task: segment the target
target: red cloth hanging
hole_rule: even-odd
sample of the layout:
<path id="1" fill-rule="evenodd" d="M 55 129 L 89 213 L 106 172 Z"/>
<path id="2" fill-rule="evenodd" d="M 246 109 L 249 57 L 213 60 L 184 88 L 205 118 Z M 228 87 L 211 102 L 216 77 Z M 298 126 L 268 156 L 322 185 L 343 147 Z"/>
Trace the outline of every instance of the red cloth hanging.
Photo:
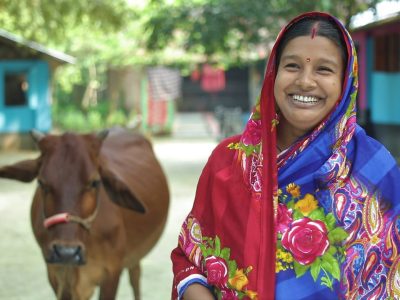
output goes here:
<path id="1" fill-rule="evenodd" d="M 203 67 L 201 81 L 201 86 L 204 91 L 209 92 L 217 92 L 221 91 L 225 89 L 226 80 L 225 79 L 225 73 L 223 69 L 219 68 L 215 68 L 207 64 L 206 63 Z"/>
<path id="2" fill-rule="evenodd" d="M 192 71 L 191 76 L 191 80 L 194 81 L 199 81 L 201 76 L 200 71 L 197 69 L 196 69 Z"/>
<path id="3" fill-rule="evenodd" d="M 166 124 L 168 115 L 168 108 L 167 110 L 168 101 L 162 100 L 155 101 L 151 99 L 149 99 L 148 104 L 149 104 L 148 111 L 148 123 L 151 127 L 152 126 L 156 125 L 163 126 Z"/>

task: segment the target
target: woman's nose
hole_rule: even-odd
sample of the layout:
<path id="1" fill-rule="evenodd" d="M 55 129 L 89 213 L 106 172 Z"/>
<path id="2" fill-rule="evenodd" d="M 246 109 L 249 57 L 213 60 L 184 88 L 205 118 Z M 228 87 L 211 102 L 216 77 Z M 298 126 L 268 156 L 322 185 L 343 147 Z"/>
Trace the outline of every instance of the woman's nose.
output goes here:
<path id="1" fill-rule="evenodd" d="M 307 70 L 303 70 L 303 71 L 299 73 L 299 77 L 297 79 L 295 83 L 303 90 L 309 90 L 315 88 L 317 84 L 316 83 L 315 79 L 312 73 L 312 71 Z"/>

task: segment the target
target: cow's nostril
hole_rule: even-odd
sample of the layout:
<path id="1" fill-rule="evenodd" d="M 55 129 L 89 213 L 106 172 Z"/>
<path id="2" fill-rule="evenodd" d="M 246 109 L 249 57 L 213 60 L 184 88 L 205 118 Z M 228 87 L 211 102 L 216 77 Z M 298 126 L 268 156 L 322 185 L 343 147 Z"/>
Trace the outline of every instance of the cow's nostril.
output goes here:
<path id="1" fill-rule="evenodd" d="M 53 252 L 54 254 L 50 262 L 54 263 L 73 264 L 83 264 L 84 260 L 82 255 L 81 246 L 72 246 L 60 245 L 56 244 L 54 245 L 53 246 Z"/>
<path id="2" fill-rule="evenodd" d="M 80 250 L 80 246 L 68 246 L 58 245 L 54 245 L 54 250 L 57 255 L 62 258 L 69 258 L 73 257 L 78 254 L 79 254 Z"/>

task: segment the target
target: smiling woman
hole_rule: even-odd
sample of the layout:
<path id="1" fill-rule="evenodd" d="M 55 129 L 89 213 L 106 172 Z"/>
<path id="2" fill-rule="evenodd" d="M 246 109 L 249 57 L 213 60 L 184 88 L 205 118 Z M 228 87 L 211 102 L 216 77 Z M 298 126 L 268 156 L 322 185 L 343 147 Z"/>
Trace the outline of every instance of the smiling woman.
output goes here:
<path id="1" fill-rule="evenodd" d="M 277 73 L 275 81 L 274 92 L 279 117 L 277 149 L 287 149 L 293 142 L 313 128 L 330 112 L 339 99 L 342 89 L 343 75 L 347 60 L 346 47 L 339 29 L 334 24 L 323 18 L 315 16 L 308 18 L 303 18 L 294 26 L 290 27 L 283 37 L 277 48 Z"/>
<path id="2" fill-rule="evenodd" d="M 212 153 L 199 180 L 193 208 L 183 223 L 177 248 L 172 251 L 174 274 L 173 299 L 179 299 L 263 299 L 395 299 L 400 295 L 400 224 L 399 220 L 400 204 L 400 170 L 391 154 L 379 143 L 368 136 L 356 123 L 357 59 L 354 44 L 344 26 L 333 16 L 319 12 L 310 12 L 297 17 L 282 29 L 269 58 L 259 102 L 255 107 L 243 133 L 222 141 Z"/>

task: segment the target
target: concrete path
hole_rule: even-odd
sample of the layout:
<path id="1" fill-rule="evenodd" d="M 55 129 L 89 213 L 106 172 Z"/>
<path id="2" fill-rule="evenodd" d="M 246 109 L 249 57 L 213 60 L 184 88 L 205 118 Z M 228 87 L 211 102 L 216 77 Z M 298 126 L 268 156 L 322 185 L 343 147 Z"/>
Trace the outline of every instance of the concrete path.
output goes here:
<path id="1" fill-rule="evenodd" d="M 173 136 L 168 138 L 153 138 L 155 150 L 168 177 L 171 195 L 171 203 L 168 221 L 163 235 L 159 242 L 149 255 L 142 262 L 142 300 L 155 300 L 170 299 L 170 294 L 172 283 L 172 267 L 169 256 L 171 251 L 177 244 L 177 240 L 181 224 L 191 208 L 199 175 L 209 155 L 216 144 L 215 133 L 215 122 L 201 114 L 177 114 Z M 44 262 L 31 230 L 29 212 L 32 194 L 36 183 L 25 184 L 14 181 L 0 179 L 0 300 L 40 300 L 55 299 L 54 295 L 48 282 Z M 38 153 L 32 152 L 4 153 L 0 152 L 0 165 L 6 164 L 30 157 L 35 157 Z M 133 299 L 126 271 L 121 278 L 117 300 Z M 97 298 L 95 293 L 93 300 Z"/>

